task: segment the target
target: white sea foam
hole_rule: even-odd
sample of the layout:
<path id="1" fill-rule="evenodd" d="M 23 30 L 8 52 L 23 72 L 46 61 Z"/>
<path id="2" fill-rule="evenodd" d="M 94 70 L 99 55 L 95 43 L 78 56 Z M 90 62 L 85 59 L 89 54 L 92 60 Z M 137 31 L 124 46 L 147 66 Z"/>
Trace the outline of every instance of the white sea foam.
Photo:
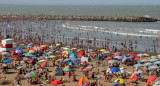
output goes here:
<path id="1" fill-rule="evenodd" d="M 78 26 L 67 24 L 68 25 L 62 24 L 63 27 L 74 30 L 75 31 L 84 31 L 82 32 L 89 31 L 93 31 L 102 32 L 116 34 L 117 36 L 117 34 L 122 35 L 126 35 L 130 36 L 128 35 L 133 36 L 139 36 L 152 37 L 156 37 L 159 35 L 152 35 L 146 34 L 142 34 L 138 33 L 140 34 L 135 33 L 131 33 L 119 32 L 118 30 L 114 29 L 106 30 L 105 28 L 101 27 L 100 27 L 86 28 L 84 28 L 89 26 L 85 26 L 77 25 Z M 160 31 L 160 30 L 156 30 L 146 29 L 146 31 L 140 31 L 138 32 L 142 32 L 146 33 L 144 32 L 148 33 L 147 32 L 148 31 L 155 31 L 153 33 L 156 31 Z M 150 33 L 152 32 L 148 32 L 149 33 Z"/>

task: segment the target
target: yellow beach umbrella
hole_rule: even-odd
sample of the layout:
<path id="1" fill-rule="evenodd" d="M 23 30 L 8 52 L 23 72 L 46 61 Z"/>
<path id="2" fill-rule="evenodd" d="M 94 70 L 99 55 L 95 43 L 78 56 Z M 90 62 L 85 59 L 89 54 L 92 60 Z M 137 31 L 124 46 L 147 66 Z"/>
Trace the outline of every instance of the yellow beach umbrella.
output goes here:
<path id="1" fill-rule="evenodd" d="M 51 55 L 48 57 L 55 58 L 57 56 Z"/>
<path id="2" fill-rule="evenodd" d="M 81 51 L 81 49 L 79 49 L 75 52 L 77 52 Z"/>
<path id="3" fill-rule="evenodd" d="M 126 81 L 125 80 L 121 78 L 118 78 L 113 81 L 115 82 L 120 81 L 118 82 L 122 84 Z"/>
<path id="4" fill-rule="evenodd" d="M 102 49 L 99 51 L 104 52 L 106 51 L 106 49 Z"/>
<path id="5" fill-rule="evenodd" d="M 29 50 L 29 53 L 35 53 L 35 50 Z"/>
<path id="6" fill-rule="evenodd" d="M 156 56 L 151 56 L 152 59 L 156 59 L 158 57 Z"/>
<path id="7" fill-rule="evenodd" d="M 147 56 L 151 56 L 149 54 L 146 53 L 143 55 Z"/>

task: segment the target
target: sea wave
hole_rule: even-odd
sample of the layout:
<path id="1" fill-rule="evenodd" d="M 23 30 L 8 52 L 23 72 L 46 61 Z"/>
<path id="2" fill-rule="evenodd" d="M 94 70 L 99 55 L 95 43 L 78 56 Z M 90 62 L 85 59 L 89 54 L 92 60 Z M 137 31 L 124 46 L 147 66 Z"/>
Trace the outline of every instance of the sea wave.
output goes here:
<path id="1" fill-rule="evenodd" d="M 111 33 L 117 35 L 123 35 L 128 36 L 126 35 L 131 36 L 137 36 L 152 37 L 158 37 L 158 35 L 154 35 L 144 34 L 130 33 L 126 32 L 120 32 L 118 31 L 124 28 L 118 29 L 107 29 L 102 27 L 88 26 L 90 27 L 86 26 L 82 25 L 84 26 L 78 25 L 71 25 L 67 23 L 68 24 L 62 24 L 62 25 L 64 28 L 71 29 L 75 31 L 84 31 L 82 32 L 86 31 L 99 32 Z M 152 29 L 146 29 L 146 31 L 138 31 L 140 32 L 144 32 L 151 31 L 151 30 Z M 152 31 L 160 31 L 160 30 L 152 30 Z"/>

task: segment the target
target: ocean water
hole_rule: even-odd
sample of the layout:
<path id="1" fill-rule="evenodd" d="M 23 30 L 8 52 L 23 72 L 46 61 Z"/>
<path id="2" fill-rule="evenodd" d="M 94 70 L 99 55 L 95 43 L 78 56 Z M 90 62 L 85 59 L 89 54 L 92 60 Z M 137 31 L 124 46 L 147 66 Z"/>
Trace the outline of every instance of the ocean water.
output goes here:
<path id="1" fill-rule="evenodd" d="M 70 38 L 71 39 L 75 37 L 79 37 L 80 41 L 84 41 L 85 46 L 89 46 L 87 42 L 85 42 L 86 38 L 92 40 L 96 38 L 98 43 L 96 47 L 101 47 L 101 40 L 105 41 L 105 39 L 109 39 L 110 41 L 109 46 L 115 46 L 119 49 L 121 49 L 120 43 L 123 42 L 127 43 L 128 48 L 130 39 L 133 43 L 133 47 L 137 46 L 132 50 L 137 51 L 141 51 L 145 52 L 146 48 L 151 50 L 154 46 L 153 40 L 159 39 L 155 42 L 156 50 L 159 54 L 160 52 L 160 22 L 121 22 L 99 21 L 76 21 L 54 20 L 49 20 L 47 21 L 18 21 L 6 22 L 0 23 L 0 29 L 5 32 L 1 33 L 6 35 L 5 31 L 7 28 L 10 32 L 10 36 L 14 34 L 12 33 L 14 29 L 20 33 L 26 34 L 26 35 L 30 34 L 31 36 L 36 34 L 40 35 L 44 34 L 46 38 L 44 41 L 51 42 L 54 40 L 57 42 L 58 40 L 62 42 L 66 42 L 66 39 Z M 37 14 L 64 15 L 78 15 L 97 16 L 144 16 L 149 17 L 160 18 L 160 6 L 17 6 L 9 5 L 11 6 L 1 5 L 0 8 L 0 14 L 6 14 L 10 13 L 15 14 Z M 32 32 L 27 32 L 28 28 L 32 28 Z M 70 39 L 67 44 L 71 44 L 72 41 Z M 137 41 L 137 44 L 134 42 Z M 24 38 L 24 34 L 22 38 Z"/>
<path id="2" fill-rule="evenodd" d="M 37 15 L 41 14 L 58 15 L 84 15 L 95 16 L 143 16 L 156 18 L 160 18 L 160 6 L 128 6 L 33 6 L 11 5 L 0 5 L 0 14 L 32 14 L 37 14 Z"/>

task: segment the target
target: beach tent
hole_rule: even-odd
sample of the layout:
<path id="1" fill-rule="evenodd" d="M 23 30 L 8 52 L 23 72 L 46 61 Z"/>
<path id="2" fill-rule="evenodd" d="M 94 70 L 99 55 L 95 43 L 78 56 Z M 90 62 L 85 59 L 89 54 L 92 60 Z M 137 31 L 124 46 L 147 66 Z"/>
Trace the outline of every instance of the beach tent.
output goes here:
<path id="1" fill-rule="evenodd" d="M 63 69 L 64 72 L 70 72 L 70 67 L 69 66 L 65 66 Z"/>
<path id="2" fill-rule="evenodd" d="M 63 72 L 61 68 L 56 68 L 56 72 L 55 76 L 59 76 L 63 75 Z"/>
<path id="3" fill-rule="evenodd" d="M 77 55 L 75 53 L 71 53 L 69 57 L 70 58 L 77 58 Z"/>
<path id="4" fill-rule="evenodd" d="M 87 77 L 82 77 L 79 79 L 78 86 L 83 86 L 85 83 L 89 81 Z"/>
<path id="5" fill-rule="evenodd" d="M 103 57 L 99 55 L 95 58 L 95 60 L 99 60 Z"/>
<path id="6" fill-rule="evenodd" d="M 81 62 L 85 62 L 84 61 L 88 62 L 88 57 L 86 57 L 82 56 L 81 58 Z"/>

